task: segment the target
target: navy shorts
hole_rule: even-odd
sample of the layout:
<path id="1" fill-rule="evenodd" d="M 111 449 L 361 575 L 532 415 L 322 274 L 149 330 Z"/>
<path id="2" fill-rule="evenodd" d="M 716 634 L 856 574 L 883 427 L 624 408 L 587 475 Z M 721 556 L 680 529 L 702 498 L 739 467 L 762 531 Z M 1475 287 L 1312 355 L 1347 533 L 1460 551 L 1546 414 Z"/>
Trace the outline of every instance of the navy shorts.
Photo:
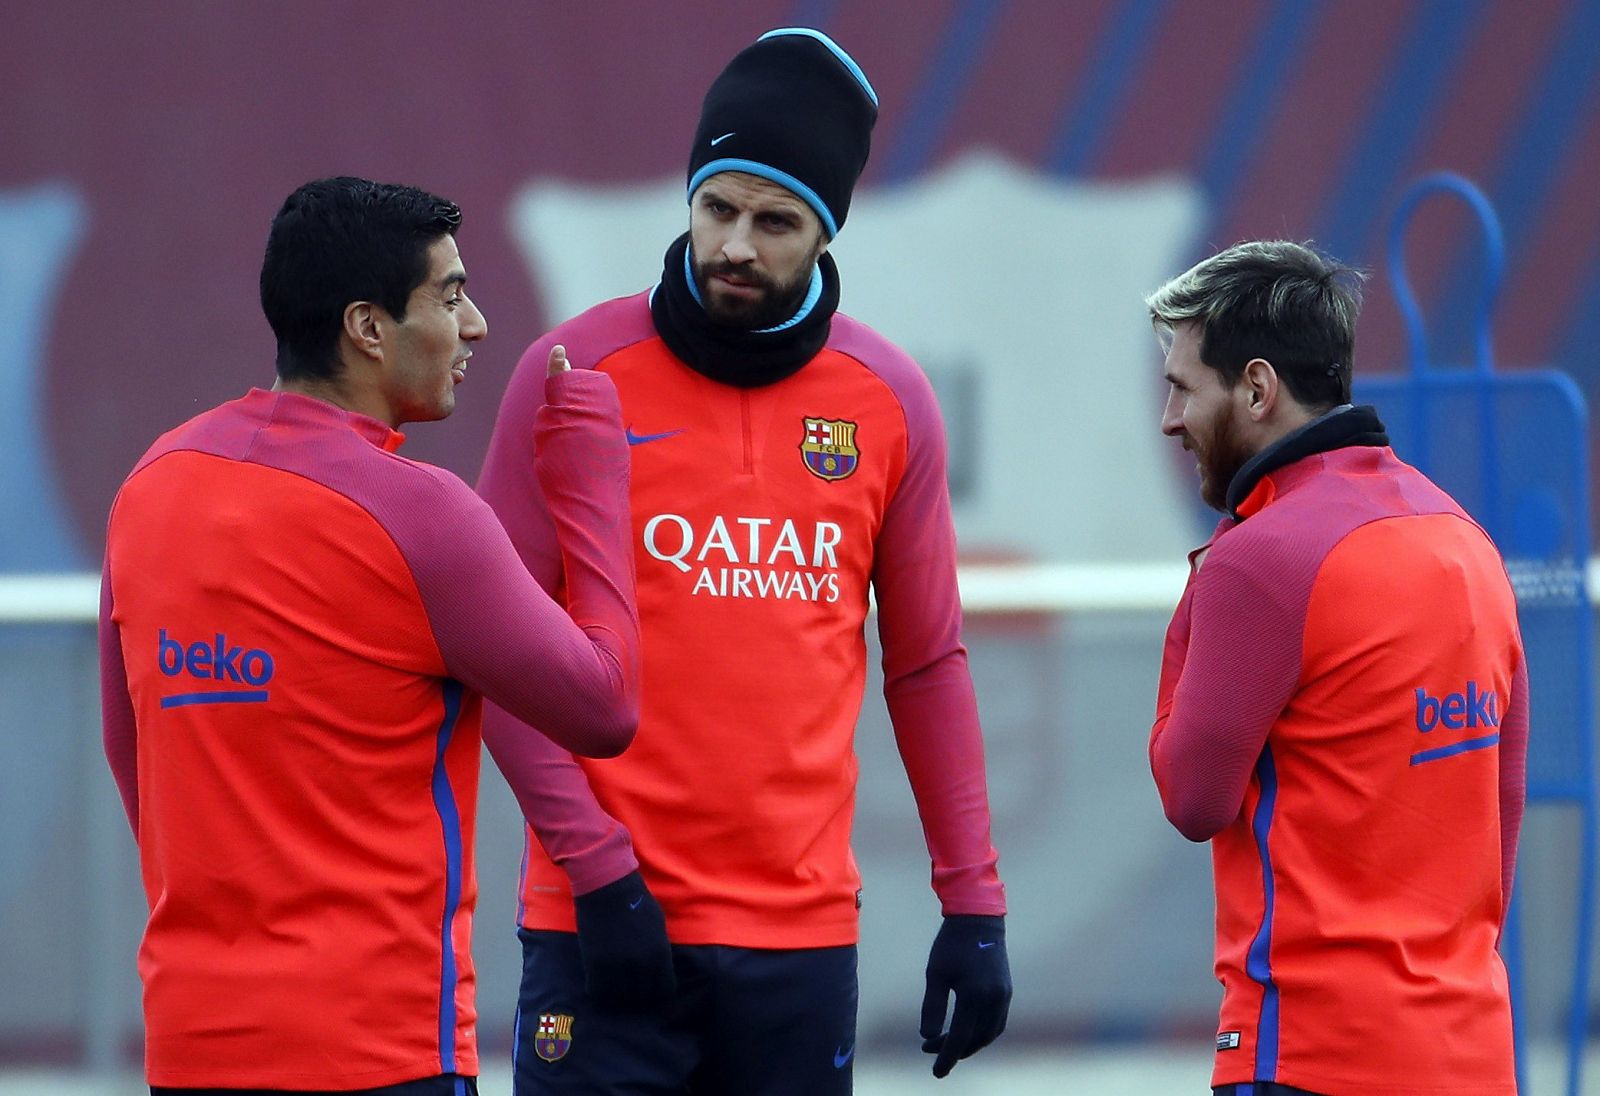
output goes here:
<path id="1" fill-rule="evenodd" d="M 478 1096 L 476 1078 L 452 1074 L 437 1076 L 373 1088 L 354 1090 L 329 1090 L 311 1091 L 301 1090 L 151 1087 L 151 1096 Z"/>
<path id="2" fill-rule="evenodd" d="M 562 1096 L 620 1094 L 652 1096 L 847 1096 L 851 1091 L 858 998 L 856 947 L 783 950 L 677 945 L 672 948 L 680 994 L 672 1009 L 661 1013 L 622 1013 L 596 1008 L 587 996 L 576 934 L 519 929 L 524 961 L 515 1032 L 515 1096 Z"/>
<path id="3" fill-rule="evenodd" d="M 1231 1084 L 1215 1087 L 1213 1091 L 1214 1096 L 1319 1096 L 1310 1091 L 1270 1082 L 1257 1081 L 1245 1083 Z"/>

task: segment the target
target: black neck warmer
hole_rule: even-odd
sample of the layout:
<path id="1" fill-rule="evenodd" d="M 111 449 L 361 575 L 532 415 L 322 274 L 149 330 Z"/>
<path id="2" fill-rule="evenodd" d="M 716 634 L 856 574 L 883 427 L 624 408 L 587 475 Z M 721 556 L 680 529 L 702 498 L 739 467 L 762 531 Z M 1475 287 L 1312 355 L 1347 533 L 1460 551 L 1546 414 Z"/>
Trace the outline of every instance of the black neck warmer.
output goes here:
<path id="1" fill-rule="evenodd" d="M 1242 520 L 1236 510 L 1268 473 L 1312 455 L 1357 446 L 1380 447 L 1390 444 L 1385 428 L 1373 407 L 1346 405 L 1337 408 L 1286 435 L 1257 453 L 1240 468 L 1229 485 L 1226 495 L 1227 514 L 1236 520 Z"/>
<path id="2" fill-rule="evenodd" d="M 817 264 L 822 276 L 822 294 L 806 315 L 796 322 L 765 330 L 734 330 L 714 323 L 694 295 L 688 282 L 686 261 L 689 238 L 687 232 L 670 245 L 665 256 L 662 279 L 650 302 L 655 328 L 671 351 L 694 370 L 718 382 L 740 387 L 761 387 L 791 376 L 822 349 L 830 333 L 831 319 L 839 304 L 839 277 L 833 259 L 825 251 Z"/>

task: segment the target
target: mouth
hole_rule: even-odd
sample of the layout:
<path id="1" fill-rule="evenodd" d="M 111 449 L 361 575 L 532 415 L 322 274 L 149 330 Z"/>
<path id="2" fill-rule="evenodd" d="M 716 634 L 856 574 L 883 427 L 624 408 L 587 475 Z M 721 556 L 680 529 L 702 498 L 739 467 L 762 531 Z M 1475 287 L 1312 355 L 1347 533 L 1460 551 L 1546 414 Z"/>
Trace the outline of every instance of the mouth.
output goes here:
<path id="1" fill-rule="evenodd" d="M 759 294 L 762 289 L 761 285 L 754 281 L 742 279 L 726 274 L 714 274 L 711 279 L 724 290 L 739 296 L 754 296 Z"/>
<path id="2" fill-rule="evenodd" d="M 453 383 L 458 384 L 464 381 L 467 367 L 467 361 L 472 355 L 469 353 L 451 364 L 451 372 Z"/>

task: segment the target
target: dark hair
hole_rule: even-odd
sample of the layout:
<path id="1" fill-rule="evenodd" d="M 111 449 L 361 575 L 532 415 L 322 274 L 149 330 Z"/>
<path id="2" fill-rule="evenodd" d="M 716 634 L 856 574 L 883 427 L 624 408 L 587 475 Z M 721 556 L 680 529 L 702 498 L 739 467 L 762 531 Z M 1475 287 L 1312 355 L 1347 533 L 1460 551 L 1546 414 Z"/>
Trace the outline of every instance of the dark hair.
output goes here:
<path id="1" fill-rule="evenodd" d="M 1296 401 L 1315 411 L 1350 402 L 1356 322 L 1360 310 L 1362 273 L 1303 244 L 1280 240 L 1243 242 L 1212 256 L 1162 286 L 1146 299 L 1153 325 L 1165 334 L 1184 321 L 1201 325 L 1200 360 L 1217 371 L 1230 386 L 1237 383 L 1246 364 L 1257 357 L 1269 361 Z"/>
<path id="2" fill-rule="evenodd" d="M 260 278 L 260 303 L 277 340 L 276 368 L 280 378 L 335 377 L 340 371 L 337 348 L 345 310 L 352 301 L 370 301 L 402 321 L 411 292 L 425 280 L 428 272 L 427 250 L 442 236 L 456 234 L 462 216 L 456 204 L 414 187 L 380 183 L 353 177 L 335 177 L 308 182 L 290 194 L 272 221 Z"/>

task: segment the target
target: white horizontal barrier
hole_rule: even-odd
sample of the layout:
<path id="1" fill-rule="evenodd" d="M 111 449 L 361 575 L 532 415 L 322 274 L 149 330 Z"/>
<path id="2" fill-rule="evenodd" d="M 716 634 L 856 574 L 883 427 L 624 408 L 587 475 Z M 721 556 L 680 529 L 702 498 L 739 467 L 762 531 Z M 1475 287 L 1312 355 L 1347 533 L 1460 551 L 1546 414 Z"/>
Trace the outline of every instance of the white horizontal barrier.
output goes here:
<path id="1" fill-rule="evenodd" d="M 1169 612 L 1176 603 L 1186 579 L 1187 565 L 1181 562 L 1140 564 L 1076 563 L 1018 565 L 973 565 L 961 567 L 959 577 L 963 606 L 968 615 L 1028 612 Z M 0 623 L 93 622 L 98 614 L 99 574 L 0 575 Z M 1587 566 L 1587 592 L 1591 604 L 1600 604 L 1600 557 L 1594 557 Z"/>
<path id="2" fill-rule="evenodd" d="M 1089 564 L 973 565 L 960 568 L 959 579 L 963 608 L 968 613 L 1122 611 L 1171 611 L 1180 597 L 1189 571 L 1186 563 L 1173 564 Z"/>
<path id="3" fill-rule="evenodd" d="M 0 575 L 0 623 L 93 622 L 98 617 L 100 575 L 96 573 L 76 574 Z"/>

